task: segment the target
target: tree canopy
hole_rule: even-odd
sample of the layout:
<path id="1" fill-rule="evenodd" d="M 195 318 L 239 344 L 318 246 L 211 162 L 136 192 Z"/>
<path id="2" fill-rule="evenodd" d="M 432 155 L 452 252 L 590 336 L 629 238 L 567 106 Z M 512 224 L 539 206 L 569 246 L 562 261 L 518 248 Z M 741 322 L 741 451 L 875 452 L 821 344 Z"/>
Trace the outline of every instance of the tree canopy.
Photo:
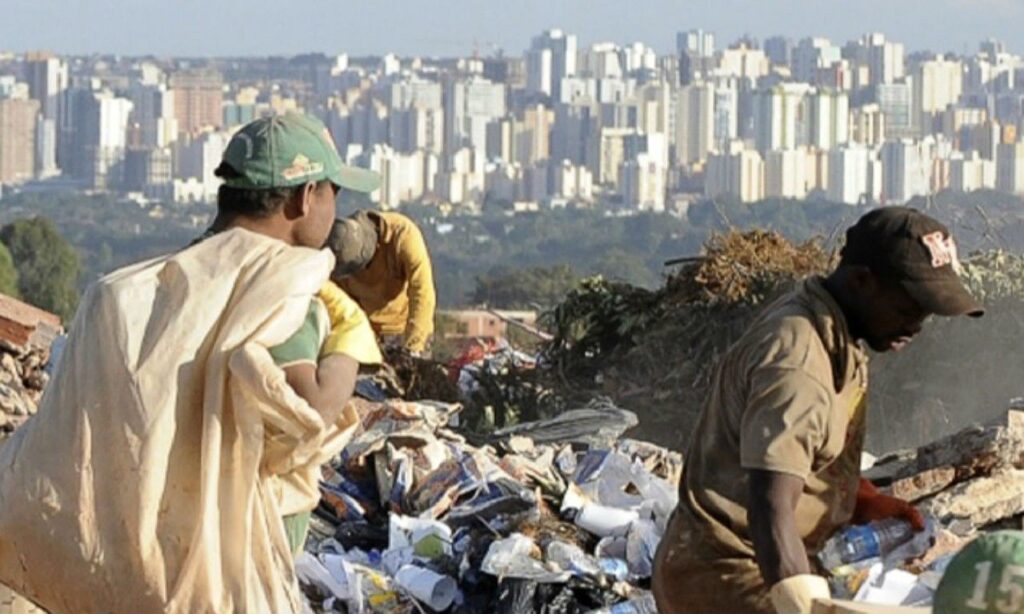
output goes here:
<path id="1" fill-rule="evenodd" d="M 22 298 L 32 304 L 57 314 L 66 322 L 70 321 L 77 307 L 79 296 L 77 286 L 80 269 L 79 259 L 75 250 L 60 234 L 50 220 L 40 217 L 14 221 L 0 229 L 0 239 L 9 251 L 17 272 L 18 286 Z"/>

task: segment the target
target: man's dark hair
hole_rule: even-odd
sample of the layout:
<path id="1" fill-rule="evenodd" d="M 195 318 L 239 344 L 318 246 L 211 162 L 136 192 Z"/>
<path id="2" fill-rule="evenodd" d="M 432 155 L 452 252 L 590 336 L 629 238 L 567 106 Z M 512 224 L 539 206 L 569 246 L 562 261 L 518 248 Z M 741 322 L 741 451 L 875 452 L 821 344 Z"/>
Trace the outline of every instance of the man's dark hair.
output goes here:
<path id="1" fill-rule="evenodd" d="M 295 194 L 304 187 L 300 186 L 284 188 L 251 189 L 233 187 L 222 184 L 218 189 L 217 202 L 219 214 L 230 216 L 243 216 L 255 218 L 266 218 L 275 212 Z M 214 172 L 215 176 L 225 179 L 237 178 L 239 174 L 234 168 L 222 162 Z"/>

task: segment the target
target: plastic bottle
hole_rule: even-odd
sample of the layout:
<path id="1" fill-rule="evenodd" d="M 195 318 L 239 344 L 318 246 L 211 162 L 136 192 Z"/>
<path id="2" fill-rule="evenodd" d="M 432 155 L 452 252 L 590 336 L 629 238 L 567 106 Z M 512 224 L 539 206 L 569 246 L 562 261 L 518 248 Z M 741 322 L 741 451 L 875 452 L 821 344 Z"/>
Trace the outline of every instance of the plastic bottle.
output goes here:
<path id="1" fill-rule="evenodd" d="M 602 567 L 599 561 L 593 557 L 588 555 L 576 545 L 558 541 L 553 541 L 547 546 L 546 555 L 547 560 L 553 562 L 563 569 L 580 575 L 595 576 L 602 574 Z"/>
<path id="2" fill-rule="evenodd" d="M 830 570 L 841 566 L 870 558 L 884 556 L 913 537 L 915 531 L 908 521 L 896 519 L 887 519 L 858 526 L 851 526 L 839 532 L 829 539 L 818 555 L 819 560 L 825 568 Z"/>
<path id="3" fill-rule="evenodd" d="M 591 612 L 590 614 L 657 614 L 658 612 L 653 594 L 649 592 L 646 592 L 641 595 L 634 597 L 633 599 Z"/>

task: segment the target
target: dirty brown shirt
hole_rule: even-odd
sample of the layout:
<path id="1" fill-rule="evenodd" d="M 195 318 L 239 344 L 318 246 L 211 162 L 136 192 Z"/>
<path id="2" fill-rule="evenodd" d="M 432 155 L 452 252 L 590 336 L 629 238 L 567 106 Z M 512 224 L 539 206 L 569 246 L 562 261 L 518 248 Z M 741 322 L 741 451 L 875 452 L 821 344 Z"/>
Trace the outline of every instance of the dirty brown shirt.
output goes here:
<path id="1" fill-rule="evenodd" d="M 748 522 L 748 471 L 758 469 L 794 475 L 805 480 L 805 488 L 796 508 L 796 527 L 809 553 L 816 553 L 833 531 L 850 520 L 854 509 L 865 430 L 865 397 L 867 382 L 867 355 L 851 335 L 839 306 L 824 287 L 821 278 L 811 278 L 770 307 L 726 354 L 717 369 L 707 402 L 688 450 L 680 492 L 680 531 L 691 531 L 708 552 L 691 554 L 703 558 L 754 557 Z"/>

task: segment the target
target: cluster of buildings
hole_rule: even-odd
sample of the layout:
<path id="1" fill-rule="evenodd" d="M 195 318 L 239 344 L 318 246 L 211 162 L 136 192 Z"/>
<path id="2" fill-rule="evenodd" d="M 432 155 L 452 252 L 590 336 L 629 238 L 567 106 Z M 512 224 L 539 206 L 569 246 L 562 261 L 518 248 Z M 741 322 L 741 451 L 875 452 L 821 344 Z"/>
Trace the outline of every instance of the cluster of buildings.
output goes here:
<path id="1" fill-rule="evenodd" d="M 445 59 L 308 55 L 289 58 L 173 60 L 109 57 L 63 57 L 42 53 L 0 55 L 0 184 L 18 189 L 77 189 L 117 191 L 166 202 L 210 202 L 219 184 L 213 173 L 232 131 L 257 116 L 299 109 L 323 118 L 347 162 L 380 171 L 384 185 L 372 198 L 385 209 L 413 202 L 529 210 L 543 207 L 603 205 L 630 211 L 676 210 L 700 196 L 753 202 L 767 198 L 821 198 L 844 203 L 897 203 L 938 191 L 991 189 L 1024 194 L 1024 60 L 990 40 L 971 55 L 908 54 L 902 45 L 875 33 L 841 45 L 824 38 L 741 40 L 720 49 L 712 32 L 679 32 L 674 53 L 660 54 L 643 43 L 580 45 L 573 34 L 552 29 L 534 37 L 523 55 Z"/>

